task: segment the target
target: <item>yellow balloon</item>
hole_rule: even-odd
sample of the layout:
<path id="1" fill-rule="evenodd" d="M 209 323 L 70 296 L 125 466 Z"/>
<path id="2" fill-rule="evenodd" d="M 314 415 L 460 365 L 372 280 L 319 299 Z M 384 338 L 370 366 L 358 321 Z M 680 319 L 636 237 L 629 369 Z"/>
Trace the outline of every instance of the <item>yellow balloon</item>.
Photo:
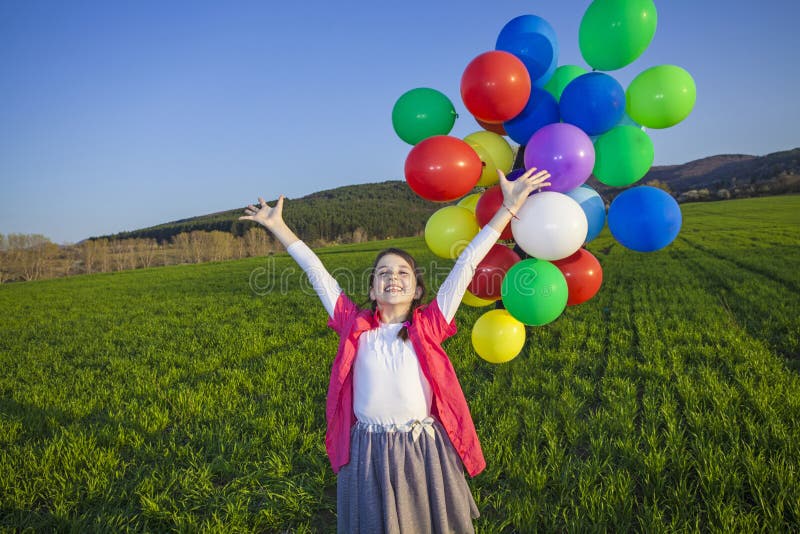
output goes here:
<path id="1" fill-rule="evenodd" d="M 472 147 L 478 155 L 484 165 L 480 180 L 476 184 L 485 187 L 490 186 L 498 182 L 497 170 L 500 170 L 507 174 L 511 171 L 514 161 L 514 154 L 512 148 L 502 136 L 490 131 L 481 130 L 473 133 L 465 137 L 464 141 Z"/>
<path id="2" fill-rule="evenodd" d="M 451 205 L 438 210 L 431 215 L 426 224 L 424 234 L 425 241 L 431 251 L 439 257 L 450 259 L 455 259 L 480 230 L 474 213 L 464 207 L 456 205 Z"/>
<path id="3" fill-rule="evenodd" d="M 458 205 L 464 207 L 468 209 L 475 214 L 475 210 L 478 200 L 480 199 L 481 193 L 474 193 L 469 195 L 468 195 L 461 199 L 457 204 Z"/>
<path id="4" fill-rule="evenodd" d="M 487 306 L 497 301 L 495 300 L 483 299 L 483 298 L 476 296 L 468 290 L 467 290 L 462 298 L 462 303 L 472 307 L 482 307 Z"/>
<path id="5" fill-rule="evenodd" d="M 472 330 L 472 343 L 475 350 L 481 358 L 491 363 L 505 363 L 516 357 L 521 351 L 526 340 L 525 327 L 520 321 L 511 316 L 509 312 L 503 309 L 496 309 L 487 312 L 480 317 L 475 323 Z"/>

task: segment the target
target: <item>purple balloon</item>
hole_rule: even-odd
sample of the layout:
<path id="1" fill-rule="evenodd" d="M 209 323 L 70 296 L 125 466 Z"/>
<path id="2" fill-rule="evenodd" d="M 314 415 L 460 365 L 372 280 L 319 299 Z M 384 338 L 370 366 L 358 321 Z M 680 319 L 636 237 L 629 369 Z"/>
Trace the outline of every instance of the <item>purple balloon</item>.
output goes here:
<path id="1" fill-rule="evenodd" d="M 565 193 L 582 185 L 591 175 L 595 162 L 595 151 L 592 141 L 586 133 L 576 126 L 566 123 L 555 123 L 543 127 L 533 134 L 525 148 L 524 157 L 525 167 L 529 169 L 533 167 L 549 171 L 551 175 L 550 181 L 552 185 L 547 190 Z"/>

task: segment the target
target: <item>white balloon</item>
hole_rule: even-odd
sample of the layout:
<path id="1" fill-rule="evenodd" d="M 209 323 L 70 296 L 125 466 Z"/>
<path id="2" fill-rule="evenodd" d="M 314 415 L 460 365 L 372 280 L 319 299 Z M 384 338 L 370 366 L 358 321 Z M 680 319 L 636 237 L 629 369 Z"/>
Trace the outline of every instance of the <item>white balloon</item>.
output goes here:
<path id="1" fill-rule="evenodd" d="M 512 233 L 517 244 L 529 255 L 539 259 L 550 261 L 565 258 L 576 252 L 583 244 L 587 236 L 588 228 L 587 218 L 580 204 L 565 194 L 549 191 L 537 193 L 529 197 L 517 213 L 517 218 L 511 221 Z"/>

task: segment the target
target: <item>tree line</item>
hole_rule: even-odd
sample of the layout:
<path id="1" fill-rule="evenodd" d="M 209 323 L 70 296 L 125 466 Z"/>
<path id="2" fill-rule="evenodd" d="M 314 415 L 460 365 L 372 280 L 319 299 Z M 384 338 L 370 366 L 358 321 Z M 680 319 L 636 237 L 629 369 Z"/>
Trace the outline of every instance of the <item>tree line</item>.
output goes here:
<path id="1" fill-rule="evenodd" d="M 199 263 L 261 256 L 284 250 L 264 229 L 251 225 L 240 238 L 228 232 L 195 230 L 178 234 L 168 241 L 160 242 L 154 238 L 92 239 L 73 245 L 57 245 L 41 234 L 0 234 L 0 283 L 37 280 L 84 274 L 102 273 L 169 265 Z M 364 228 L 357 228 L 347 236 L 342 236 L 338 242 L 362 242 L 370 238 Z M 320 246 L 328 243 L 319 240 L 311 242 L 312 246 Z"/>

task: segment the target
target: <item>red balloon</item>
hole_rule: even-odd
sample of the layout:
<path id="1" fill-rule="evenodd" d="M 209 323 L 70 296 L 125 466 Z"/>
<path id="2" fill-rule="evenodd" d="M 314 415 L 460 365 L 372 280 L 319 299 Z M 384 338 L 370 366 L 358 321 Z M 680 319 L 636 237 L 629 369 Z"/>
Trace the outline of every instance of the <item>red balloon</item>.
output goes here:
<path id="1" fill-rule="evenodd" d="M 587 301 L 597 293 L 602 283 L 602 269 L 597 259 L 587 250 L 582 248 L 570 256 L 552 262 L 565 276 L 568 288 L 568 298 L 567 305 L 576 305 Z"/>
<path id="2" fill-rule="evenodd" d="M 526 107 L 531 91 L 531 82 L 529 74 L 523 62 L 511 53 L 499 50 L 482 53 L 472 60 L 463 72 L 461 82 L 461 97 L 467 109 L 479 120 L 492 123 L 502 122 L 512 119 Z"/>
<path id="3" fill-rule="evenodd" d="M 475 118 L 476 122 L 485 130 L 504 136 L 508 134 L 505 130 L 503 122 L 499 122 L 495 123 L 483 121 L 479 119 Z"/>
<path id="4" fill-rule="evenodd" d="M 489 223 L 499 209 L 502 209 L 503 197 L 502 190 L 498 184 L 487 189 L 480 197 L 476 205 L 475 213 L 478 224 L 482 227 Z M 513 236 L 510 223 L 501 231 L 500 239 L 506 240 L 514 238 Z"/>
<path id="5" fill-rule="evenodd" d="M 468 287 L 469 291 L 478 297 L 489 300 L 496 300 L 501 298 L 501 285 L 507 271 L 516 263 L 520 261 L 520 257 L 510 248 L 501 244 L 495 244 L 481 262 L 477 266 L 471 282 Z"/>
<path id="6" fill-rule="evenodd" d="M 454 137 L 441 135 L 427 138 L 416 144 L 409 153 L 405 162 L 405 177 L 411 189 L 422 198 L 437 202 L 446 202 L 462 197 L 471 191 L 480 179 L 482 171 L 482 163 L 475 150 L 462 140 Z"/>

